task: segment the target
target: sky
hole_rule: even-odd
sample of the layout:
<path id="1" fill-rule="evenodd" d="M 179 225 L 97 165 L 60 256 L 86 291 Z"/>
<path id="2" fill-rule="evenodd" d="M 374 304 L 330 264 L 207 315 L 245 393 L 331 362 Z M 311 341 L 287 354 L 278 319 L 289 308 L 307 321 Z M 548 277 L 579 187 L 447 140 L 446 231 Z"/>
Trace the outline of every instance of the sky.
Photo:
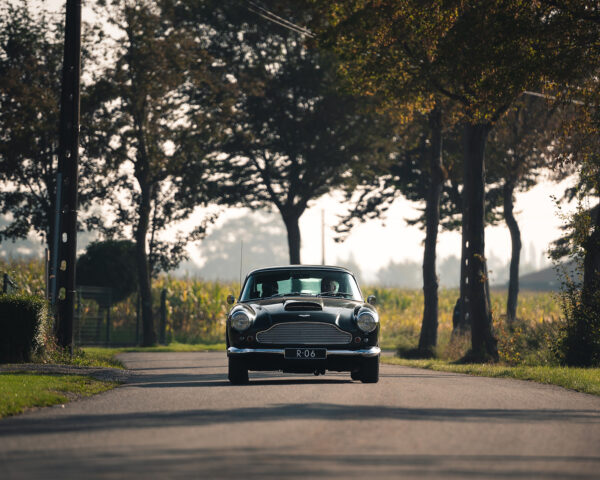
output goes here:
<path id="1" fill-rule="evenodd" d="M 415 218 L 418 214 L 415 204 L 404 199 L 398 199 L 389 210 L 385 220 L 373 220 L 357 226 L 343 243 L 335 243 L 332 228 L 338 221 L 338 216 L 348 208 L 341 202 L 341 194 L 323 196 L 313 203 L 300 219 L 300 226 L 302 237 L 301 259 L 303 264 L 320 264 L 322 256 L 321 243 L 321 210 L 325 211 L 325 263 L 342 265 L 350 256 L 359 265 L 366 281 L 374 281 L 376 272 L 391 261 L 397 262 L 410 261 L 419 263 L 422 261 L 424 232 L 417 227 L 407 225 L 406 218 Z M 562 221 L 553 197 L 560 198 L 566 188 L 573 180 L 569 179 L 558 184 L 547 181 L 542 182 L 527 192 L 517 194 L 515 205 L 516 217 L 521 230 L 523 248 L 522 257 L 529 257 L 532 244 L 539 258 L 528 260 L 537 262 L 539 269 L 550 264 L 547 260 L 545 265 L 540 259 L 550 243 L 561 235 L 560 228 Z M 486 257 L 496 257 L 504 263 L 509 261 L 511 253 L 510 233 L 504 223 L 498 226 L 486 227 Z M 460 232 L 443 232 L 438 235 L 437 253 L 439 260 L 452 255 L 460 257 Z M 217 229 L 229 219 L 244 216 L 251 222 L 253 217 L 246 209 L 229 209 L 220 216 L 213 229 Z M 200 266 L 206 261 L 201 245 L 189 249 L 191 260 Z M 191 218 L 189 224 L 199 223 L 201 217 L 200 213 L 197 219 Z M 228 276 L 237 278 L 237 272 L 223 273 Z M 244 232 L 240 231 L 240 243 L 244 237 Z"/>
<path id="2" fill-rule="evenodd" d="M 398 199 L 389 210 L 385 221 L 376 220 L 359 225 L 351 233 L 344 243 L 335 243 L 331 227 L 338 223 L 337 216 L 346 210 L 338 195 L 326 195 L 314 202 L 301 218 L 300 225 L 303 239 L 301 257 L 303 263 L 321 263 L 321 210 L 325 211 L 325 255 L 327 263 L 341 263 L 351 255 L 361 268 L 366 279 L 373 278 L 376 271 L 391 261 L 400 262 L 406 260 L 420 262 L 422 258 L 422 245 L 424 234 L 418 227 L 409 227 L 404 220 L 418 216 L 414 204 L 403 199 Z M 565 188 L 574 180 L 570 179 L 558 184 L 547 181 L 542 182 L 529 191 L 517 194 L 515 206 L 517 219 L 521 228 L 523 249 L 527 251 L 532 243 L 538 252 L 544 252 L 548 247 L 549 243 L 560 236 L 559 228 L 562 223 L 553 197 L 560 198 Z M 507 262 L 510 257 L 510 236 L 507 227 L 503 224 L 499 226 L 486 228 L 486 256 L 495 256 Z M 460 232 L 446 232 L 439 235 L 437 249 L 438 259 L 460 254 Z M 65 0 L 38 0 L 37 3 L 54 12 L 64 12 Z M 221 215 L 216 228 L 230 218 L 248 215 L 245 209 L 231 209 Z M 189 248 L 191 260 L 200 266 L 204 261 L 201 248 Z M 189 220 L 187 224 L 197 224 L 203 215 L 199 212 L 197 217 Z M 83 18 L 89 17 L 90 12 L 84 1 Z"/>

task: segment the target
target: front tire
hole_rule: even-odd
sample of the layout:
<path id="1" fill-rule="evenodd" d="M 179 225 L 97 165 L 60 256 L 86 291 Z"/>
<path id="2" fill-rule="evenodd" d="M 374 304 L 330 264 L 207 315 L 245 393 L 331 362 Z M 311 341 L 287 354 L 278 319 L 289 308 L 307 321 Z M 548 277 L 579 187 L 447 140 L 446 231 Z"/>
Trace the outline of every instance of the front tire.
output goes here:
<path id="1" fill-rule="evenodd" d="M 243 363 L 243 359 L 232 356 L 228 357 L 228 379 L 232 385 L 240 385 L 249 383 L 248 370 Z"/>
<path id="2" fill-rule="evenodd" d="M 362 383 L 377 383 L 379 379 L 379 356 L 374 357 L 369 357 L 364 359 L 359 373 L 359 377 Z"/>

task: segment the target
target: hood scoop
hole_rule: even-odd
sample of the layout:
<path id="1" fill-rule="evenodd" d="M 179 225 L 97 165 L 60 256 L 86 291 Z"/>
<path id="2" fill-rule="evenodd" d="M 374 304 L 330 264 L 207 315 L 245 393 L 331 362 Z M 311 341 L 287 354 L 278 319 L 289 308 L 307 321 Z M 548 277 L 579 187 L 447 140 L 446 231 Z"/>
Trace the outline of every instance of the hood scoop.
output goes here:
<path id="1" fill-rule="evenodd" d="M 308 301 L 296 301 L 293 300 L 285 302 L 284 311 L 322 311 L 322 306 L 320 303 Z"/>

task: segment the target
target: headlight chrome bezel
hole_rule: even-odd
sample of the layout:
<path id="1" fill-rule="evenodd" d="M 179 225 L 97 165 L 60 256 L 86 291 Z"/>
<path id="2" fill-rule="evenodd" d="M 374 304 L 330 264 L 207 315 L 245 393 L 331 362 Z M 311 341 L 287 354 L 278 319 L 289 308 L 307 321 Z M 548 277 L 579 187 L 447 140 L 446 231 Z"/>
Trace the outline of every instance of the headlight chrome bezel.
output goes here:
<path id="1" fill-rule="evenodd" d="M 371 333 L 376 329 L 379 322 L 378 314 L 374 311 L 365 309 L 358 312 L 356 319 L 356 323 L 358 327 L 362 332 L 367 333 Z"/>
<path id="2" fill-rule="evenodd" d="M 230 319 L 231 327 L 235 330 L 241 333 L 247 330 L 254 322 L 255 316 L 250 313 L 245 309 L 241 308 L 233 311 L 230 315 Z M 243 320 L 245 317 L 245 321 Z"/>

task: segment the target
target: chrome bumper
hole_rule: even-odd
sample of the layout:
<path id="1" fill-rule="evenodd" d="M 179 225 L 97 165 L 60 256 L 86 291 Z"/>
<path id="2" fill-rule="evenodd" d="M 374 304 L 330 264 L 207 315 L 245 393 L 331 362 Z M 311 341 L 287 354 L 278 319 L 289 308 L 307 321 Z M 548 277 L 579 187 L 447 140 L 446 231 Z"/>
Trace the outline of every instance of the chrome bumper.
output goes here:
<path id="1" fill-rule="evenodd" d="M 333 355 L 338 356 L 349 356 L 372 357 L 378 356 L 381 351 L 380 347 L 375 346 L 367 349 L 351 350 L 341 350 L 327 349 L 327 356 Z M 273 354 L 284 355 L 284 349 L 248 348 L 244 348 L 242 349 L 234 347 L 230 347 L 227 349 L 228 355 L 239 355 L 256 353 L 263 354 Z"/>

